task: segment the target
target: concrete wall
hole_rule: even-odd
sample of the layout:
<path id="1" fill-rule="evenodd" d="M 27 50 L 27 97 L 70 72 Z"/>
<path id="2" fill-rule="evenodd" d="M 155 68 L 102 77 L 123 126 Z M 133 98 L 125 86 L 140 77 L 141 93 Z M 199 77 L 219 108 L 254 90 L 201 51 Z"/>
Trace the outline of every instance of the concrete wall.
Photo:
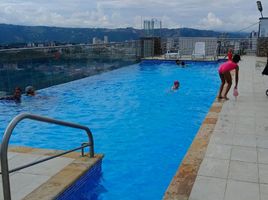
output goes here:
<path id="1" fill-rule="evenodd" d="M 257 45 L 257 56 L 264 57 L 268 56 L 268 37 L 260 37 L 262 38 L 258 38 Z"/>

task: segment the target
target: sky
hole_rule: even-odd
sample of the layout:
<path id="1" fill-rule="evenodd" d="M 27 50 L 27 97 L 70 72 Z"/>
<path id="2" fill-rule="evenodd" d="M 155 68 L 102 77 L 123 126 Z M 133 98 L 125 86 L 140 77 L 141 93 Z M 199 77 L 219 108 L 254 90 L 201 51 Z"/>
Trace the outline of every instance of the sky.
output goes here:
<path id="1" fill-rule="evenodd" d="M 210 30 L 225 31 L 239 31 L 259 21 L 260 13 L 257 8 L 256 0 L 153 0 L 63 0 L 0 0 L 0 23 L 33 26 L 39 25 L 46 26 L 69 27 L 94 28 L 125 28 L 127 27 L 142 28 L 142 21 L 145 20 L 155 19 L 157 22 L 162 21 L 162 28 L 184 28 L 182 27 Z M 263 16 L 268 18 L 268 0 L 262 1 L 263 11 Z M 257 24 L 245 30 L 248 32 L 259 29 Z"/>

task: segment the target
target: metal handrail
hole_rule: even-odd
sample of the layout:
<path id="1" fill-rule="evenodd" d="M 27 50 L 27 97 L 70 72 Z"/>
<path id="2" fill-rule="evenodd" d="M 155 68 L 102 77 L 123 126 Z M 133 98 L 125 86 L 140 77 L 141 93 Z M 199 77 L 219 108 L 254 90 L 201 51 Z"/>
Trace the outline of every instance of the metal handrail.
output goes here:
<path id="1" fill-rule="evenodd" d="M 4 134 L 0 148 L 1 163 L 2 179 L 3 191 L 4 199 L 7 200 L 11 200 L 10 185 L 10 183 L 9 174 L 15 171 L 17 171 L 34 165 L 43 162 L 60 156 L 77 150 L 82 149 L 82 154 L 83 156 L 84 148 L 89 146 L 90 148 L 90 157 L 94 157 L 94 145 L 92 133 L 88 127 L 68 122 L 62 121 L 41 116 L 27 113 L 23 113 L 18 115 L 17 115 L 8 125 L 4 133 Z M 53 156 L 37 161 L 21 166 L 11 170 L 9 170 L 8 166 L 8 162 L 7 153 L 9 141 L 12 133 L 14 129 L 19 122 L 23 120 L 24 119 L 29 119 L 37 121 L 49 123 L 79 129 L 86 131 L 89 141 L 88 143 L 83 143 L 82 146 L 68 151 L 63 152 Z"/>

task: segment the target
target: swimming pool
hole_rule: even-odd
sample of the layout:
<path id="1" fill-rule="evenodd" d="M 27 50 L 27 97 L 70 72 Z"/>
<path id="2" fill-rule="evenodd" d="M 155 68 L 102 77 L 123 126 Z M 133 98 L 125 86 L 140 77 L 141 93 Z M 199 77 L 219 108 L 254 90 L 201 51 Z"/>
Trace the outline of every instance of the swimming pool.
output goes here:
<path id="1" fill-rule="evenodd" d="M 161 199 L 170 182 L 201 124 L 217 93 L 219 82 L 217 72 L 218 63 L 206 62 L 189 62 L 185 68 L 180 68 L 173 62 L 151 62 L 147 61 L 140 64 L 133 65 L 109 72 L 64 84 L 55 86 L 39 91 L 39 97 L 33 98 L 24 97 L 21 104 L 0 103 L 0 130 L 2 134 L 10 120 L 17 114 L 23 112 L 28 112 L 82 124 L 88 126 L 93 132 L 96 152 L 106 154 L 103 161 L 102 172 L 93 183 L 87 185 L 79 191 L 90 199 Z M 73 148 L 87 140 L 86 136 L 77 130 L 62 128 L 25 120 L 15 130 L 11 138 L 11 144 L 43 148 L 64 149 Z M 170 90 L 174 80 L 180 80 L 180 89 L 174 92 Z"/>

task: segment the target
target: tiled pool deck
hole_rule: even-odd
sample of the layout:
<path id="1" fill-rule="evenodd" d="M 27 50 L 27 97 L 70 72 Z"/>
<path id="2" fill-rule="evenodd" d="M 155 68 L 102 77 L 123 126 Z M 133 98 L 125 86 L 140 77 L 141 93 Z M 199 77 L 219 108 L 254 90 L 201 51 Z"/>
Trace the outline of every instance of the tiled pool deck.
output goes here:
<path id="1" fill-rule="evenodd" d="M 268 200 L 268 97 L 266 97 L 265 92 L 268 87 L 268 77 L 262 76 L 261 73 L 266 62 L 266 58 L 257 58 L 254 56 L 243 56 L 240 65 L 239 96 L 236 100 L 232 95 L 232 89 L 229 94 L 230 101 L 220 102 L 215 101 L 211 108 L 198 133 L 174 178 L 165 194 L 164 199 L 193 200 Z"/>
<path id="2" fill-rule="evenodd" d="M 24 199 L 25 200 L 37 200 L 35 199 L 44 200 L 53 199 L 56 197 L 67 188 L 74 182 L 91 168 L 96 163 L 101 159 L 102 159 L 103 155 L 96 155 L 92 158 L 87 157 L 89 156 L 81 157 L 79 152 L 72 152 L 72 153 L 44 162 L 31 167 L 27 168 L 21 170 L 10 174 L 10 178 L 11 196 L 12 200 Z M 9 165 L 10 169 L 35 161 L 60 153 L 60 151 L 54 150 L 50 150 L 40 149 L 25 147 L 10 147 L 8 155 Z M 2 182 L 1 178 L 0 187 L 0 199 L 4 199 L 3 197 Z"/>

